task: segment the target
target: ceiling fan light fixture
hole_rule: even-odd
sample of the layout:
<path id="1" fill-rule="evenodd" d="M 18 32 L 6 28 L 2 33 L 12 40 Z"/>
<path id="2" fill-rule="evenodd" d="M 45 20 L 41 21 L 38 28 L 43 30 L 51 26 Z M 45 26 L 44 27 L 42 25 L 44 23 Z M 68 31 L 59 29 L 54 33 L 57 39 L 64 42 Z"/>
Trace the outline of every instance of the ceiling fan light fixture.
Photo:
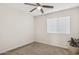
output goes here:
<path id="1" fill-rule="evenodd" d="M 40 9 L 43 7 L 39 6 L 36 8 L 40 10 Z"/>
<path id="2" fill-rule="evenodd" d="M 24 4 L 32 6 L 36 6 L 36 7 L 29 11 L 32 12 L 37 9 L 41 11 L 41 13 L 44 13 L 43 8 L 54 8 L 54 6 L 46 5 L 42 5 L 39 3 L 34 4 L 30 3 L 24 3 Z"/>

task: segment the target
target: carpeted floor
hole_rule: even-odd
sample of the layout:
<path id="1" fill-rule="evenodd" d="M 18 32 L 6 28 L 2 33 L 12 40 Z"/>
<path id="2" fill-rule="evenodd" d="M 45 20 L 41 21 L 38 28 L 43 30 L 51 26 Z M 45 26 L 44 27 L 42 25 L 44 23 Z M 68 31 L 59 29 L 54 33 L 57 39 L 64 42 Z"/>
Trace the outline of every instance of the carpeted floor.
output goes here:
<path id="1" fill-rule="evenodd" d="M 2 54 L 3 55 L 72 55 L 72 51 L 71 53 L 69 50 L 62 48 L 49 45 L 41 43 L 35 42 L 32 43 L 27 45 L 13 50 L 7 52 Z"/>

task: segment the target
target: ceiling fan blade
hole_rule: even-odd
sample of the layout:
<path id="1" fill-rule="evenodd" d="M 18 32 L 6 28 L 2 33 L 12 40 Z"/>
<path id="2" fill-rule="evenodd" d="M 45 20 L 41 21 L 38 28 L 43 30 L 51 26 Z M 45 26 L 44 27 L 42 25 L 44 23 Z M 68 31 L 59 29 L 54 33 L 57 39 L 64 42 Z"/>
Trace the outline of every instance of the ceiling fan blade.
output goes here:
<path id="1" fill-rule="evenodd" d="M 37 6 L 37 5 L 29 3 L 23 3 L 26 5 Z"/>
<path id="2" fill-rule="evenodd" d="M 42 5 L 42 7 L 47 8 L 54 8 L 54 6 Z"/>
<path id="3" fill-rule="evenodd" d="M 40 9 L 41 13 L 45 13 L 44 12 L 42 8 Z"/>
<path id="4" fill-rule="evenodd" d="M 30 11 L 31 12 L 32 12 L 36 9 L 38 8 L 35 8 Z"/>
<path id="5" fill-rule="evenodd" d="M 39 6 L 40 6 L 40 3 L 35 3 Z"/>

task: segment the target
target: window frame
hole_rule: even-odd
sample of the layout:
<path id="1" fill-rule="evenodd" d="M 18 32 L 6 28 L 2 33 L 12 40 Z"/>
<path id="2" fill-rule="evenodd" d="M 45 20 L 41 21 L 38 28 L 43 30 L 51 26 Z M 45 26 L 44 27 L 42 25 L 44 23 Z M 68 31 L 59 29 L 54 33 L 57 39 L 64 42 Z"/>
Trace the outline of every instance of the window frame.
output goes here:
<path id="1" fill-rule="evenodd" d="M 62 33 L 62 34 L 70 34 L 70 24 L 71 24 L 71 19 L 70 16 L 64 16 L 64 17 L 55 17 L 55 18 L 52 17 L 52 18 L 47 18 L 47 33 Z M 69 21 L 69 25 L 68 26 L 69 26 L 68 28 L 68 31 L 67 30 L 65 32 L 59 32 L 57 31 L 58 29 L 57 29 L 56 32 L 53 32 L 53 31 L 52 32 L 48 31 L 48 21 L 49 19 L 53 20 L 53 19 L 61 20 L 62 18 L 69 18 L 67 19 Z M 66 25 L 65 25 L 66 26 Z M 57 27 L 56 27 L 57 28 Z"/>

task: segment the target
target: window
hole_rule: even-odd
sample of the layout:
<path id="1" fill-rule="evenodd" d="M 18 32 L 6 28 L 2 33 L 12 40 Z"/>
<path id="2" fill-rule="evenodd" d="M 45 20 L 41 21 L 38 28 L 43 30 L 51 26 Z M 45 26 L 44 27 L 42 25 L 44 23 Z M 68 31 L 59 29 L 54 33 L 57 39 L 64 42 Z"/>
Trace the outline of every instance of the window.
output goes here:
<path id="1" fill-rule="evenodd" d="M 63 33 L 70 34 L 70 16 L 66 16 L 66 17 L 53 18 L 48 18 L 47 21 L 47 32 L 50 33 Z"/>

